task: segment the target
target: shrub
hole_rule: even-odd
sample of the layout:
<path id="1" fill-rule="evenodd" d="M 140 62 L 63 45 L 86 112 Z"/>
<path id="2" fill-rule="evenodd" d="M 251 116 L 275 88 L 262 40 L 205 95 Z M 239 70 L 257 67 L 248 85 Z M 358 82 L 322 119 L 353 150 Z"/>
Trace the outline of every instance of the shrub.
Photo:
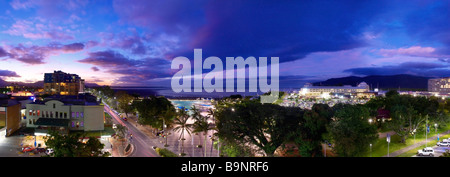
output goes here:
<path id="1" fill-rule="evenodd" d="M 161 149 L 162 148 L 156 148 L 155 150 L 159 156 L 160 155 L 162 157 L 178 157 L 176 154 L 165 148 Z"/>

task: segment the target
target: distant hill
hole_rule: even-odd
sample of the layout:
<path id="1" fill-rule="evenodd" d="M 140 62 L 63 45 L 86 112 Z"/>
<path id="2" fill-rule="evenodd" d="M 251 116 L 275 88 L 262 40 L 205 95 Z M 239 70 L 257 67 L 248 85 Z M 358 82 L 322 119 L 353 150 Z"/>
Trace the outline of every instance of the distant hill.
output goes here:
<path id="1" fill-rule="evenodd" d="M 389 75 L 383 76 L 379 75 L 375 75 L 363 77 L 352 76 L 340 78 L 335 78 L 329 79 L 325 81 L 312 83 L 316 86 L 323 86 L 335 86 L 350 85 L 355 86 L 362 82 L 366 82 L 372 88 L 377 88 L 377 84 L 379 88 L 404 88 L 423 89 L 427 89 L 428 85 L 428 81 L 431 77 L 414 76 L 414 75 L 401 74 L 399 75 Z"/>

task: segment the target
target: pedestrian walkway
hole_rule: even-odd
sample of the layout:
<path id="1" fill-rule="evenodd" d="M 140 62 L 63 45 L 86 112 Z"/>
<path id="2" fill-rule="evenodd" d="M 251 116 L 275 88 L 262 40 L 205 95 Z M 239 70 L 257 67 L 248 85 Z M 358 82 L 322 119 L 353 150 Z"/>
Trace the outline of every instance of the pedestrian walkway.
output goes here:
<path id="1" fill-rule="evenodd" d="M 422 141 L 417 143 L 404 148 L 393 152 L 389 154 L 389 157 L 395 157 L 399 155 L 414 149 L 423 145 L 426 144 L 426 140 Z M 450 133 L 450 130 L 447 131 L 440 134 L 440 136 L 442 136 L 446 135 Z M 437 135 L 434 136 L 430 137 L 428 138 L 430 139 L 437 139 Z M 384 155 L 386 156 L 382 156 L 384 157 L 388 157 L 388 155 Z"/>

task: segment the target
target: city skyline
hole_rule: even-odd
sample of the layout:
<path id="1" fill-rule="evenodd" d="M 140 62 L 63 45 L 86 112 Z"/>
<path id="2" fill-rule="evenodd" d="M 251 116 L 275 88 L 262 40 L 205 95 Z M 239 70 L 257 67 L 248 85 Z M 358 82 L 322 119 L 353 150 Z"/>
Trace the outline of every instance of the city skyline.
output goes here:
<path id="1" fill-rule="evenodd" d="M 450 77 L 450 45 L 449 2 L 435 1 L 412 1 L 406 2 L 376 1 L 368 2 L 350 1 L 340 2 L 326 1 L 304 2 L 289 2 L 195 1 L 160 2 L 152 1 L 95 1 L 81 0 L 59 1 L 12 0 L 0 2 L 0 78 L 7 81 L 31 82 L 42 81 L 44 74 L 57 70 L 77 74 L 87 82 L 102 85 L 125 86 L 161 86 L 170 87 L 170 79 L 177 70 L 170 70 L 171 60 L 178 56 L 184 56 L 193 60 L 194 49 L 203 49 L 203 60 L 209 56 L 228 57 L 280 57 L 280 85 L 286 87 L 300 88 L 302 83 L 312 80 L 324 80 L 336 77 L 378 75 L 409 74 L 430 77 Z"/>

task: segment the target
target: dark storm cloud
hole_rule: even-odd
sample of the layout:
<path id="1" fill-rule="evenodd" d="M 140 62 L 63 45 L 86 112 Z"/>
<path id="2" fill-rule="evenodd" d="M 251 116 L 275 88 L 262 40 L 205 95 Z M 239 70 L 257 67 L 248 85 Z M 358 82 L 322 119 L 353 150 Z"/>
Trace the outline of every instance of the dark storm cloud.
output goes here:
<path id="1" fill-rule="evenodd" d="M 367 67 L 355 68 L 344 70 L 346 72 L 357 75 L 386 75 L 405 74 L 409 74 L 422 76 L 433 77 L 448 77 L 450 74 L 450 69 L 448 69 L 449 65 L 447 64 L 428 63 L 422 62 L 406 62 L 398 65 L 394 65 L 377 67 Z"/>
<path id="2" fill-rule="evenodd" d="M 312 52 L 325 51 L 339 51 L 364 46 L 365 44 L 361 39 L 361 34 L 370 21 L 383 7 L 383 1 L 371 2 L 355 1 L 343 3 L 339 1 L 300 1 L 296 2 L 270 1 L 261 2 L 239 1 L 198 1 L 182 3 L 139 1 L 115 1 L 114 6 L 116 11 L 123 20 L 151 29 L 160 29 L 167 33 L 178 36 L 184 46 L 166 55 L 170 57 L 185 56 L 192 59 L 194 48 L 202 48 L 205 56 L 216 56 L 220 57 L 235 56 L 275 56 L 280 57 L 280 62 L 285 62 L 300 59 Z M 120 8 L 126 4 L 131 8 Z"/>

